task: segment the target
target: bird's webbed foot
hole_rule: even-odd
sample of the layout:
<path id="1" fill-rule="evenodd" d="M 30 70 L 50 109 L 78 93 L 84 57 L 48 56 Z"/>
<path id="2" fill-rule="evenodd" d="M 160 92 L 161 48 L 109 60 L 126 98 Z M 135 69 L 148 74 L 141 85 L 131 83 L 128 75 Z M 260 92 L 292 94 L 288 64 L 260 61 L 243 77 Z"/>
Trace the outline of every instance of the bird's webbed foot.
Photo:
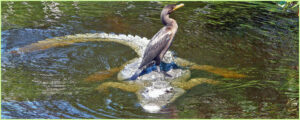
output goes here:
<path id="1" fill-rule="evenodd" d="M 162 73 L 163 73 L 165 77 L 171 77 L 173 76 L 169 74 L 165 71 L 162 71 Z"/>
<path id="2" fill-rule="evenodd" d="M 165 77 L 172 77 L 172 75 L 168 74 L 166 71 L 162 70 L 161 70 L 159 65 L 156 66 L 156 70 L 158 73 L 162 73 Z"/>
<path id="3" fill-rule="evenodd" d="M 160 73 L 161 71 L 160 66 L 158 65 L 156 65 L 156 71 Z"/>

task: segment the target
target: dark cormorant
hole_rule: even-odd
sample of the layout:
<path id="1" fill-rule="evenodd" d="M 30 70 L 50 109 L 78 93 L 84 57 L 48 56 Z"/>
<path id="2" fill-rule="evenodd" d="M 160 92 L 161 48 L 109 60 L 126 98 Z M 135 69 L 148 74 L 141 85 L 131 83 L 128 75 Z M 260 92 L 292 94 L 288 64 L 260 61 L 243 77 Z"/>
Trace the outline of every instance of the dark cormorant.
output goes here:
<path id="1" fill-rule="evenodd" d="M 131 80 L 135 80 L 139 75 L 142 71 L 144 69 L 154 64 L 155 62 L 157 69 L 157 71 L 160 72 L 160 63 L 163 58 L 165 54 L 169 48 L 172 42 L 176 32 L 177 32 L 178 26 L 175 20 L 171 18 L 169 18 L 169 14 L 170 14 L 177 9 L 183 7 L 184 5 L 185 4 L 180 4 L 178 5 L 168 5 L 164 7 L 161 13 L 161 20 L 164 25 L 164 27 L 160 29 L 160 31 L 156 33 L 148 44 L 144 53 L 142 61 L 138 69 L 135 73 L 130 79 Z"/>

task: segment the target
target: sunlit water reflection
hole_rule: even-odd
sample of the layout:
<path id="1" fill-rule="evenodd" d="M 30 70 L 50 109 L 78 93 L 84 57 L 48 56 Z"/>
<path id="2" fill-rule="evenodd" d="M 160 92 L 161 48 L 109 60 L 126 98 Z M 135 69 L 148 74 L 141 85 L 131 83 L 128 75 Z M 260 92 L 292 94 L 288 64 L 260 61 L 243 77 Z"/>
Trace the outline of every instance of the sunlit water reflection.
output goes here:
<path id="1" fill-rule="evenodd" d="M 89 82 L 83 81 L 86 77 L 98 71 L 119 67 L 127 61 L 137 56 L 133 50 L 126 46 L 115 43 L 99 42 L 76 43 L 69 46 L 60 47 L 18 55 L 9 54 L 9 51 L 49 38 L 80 33 L 97 33 L 104 32 L 109 33 L 138 35 L 144 37 L 151 38 L 162 26 L 159 19 L 161 8 L 168 3 L 149 2 L 21 2 L 2 2 L 1 64 L 2 76 L 2 118 L 298 118 L 298 35 L 299 37 L 297 10 L 284 11 L 275 4 L 266 2 L 262 3 L 253 2 L 249 3 L 239 2 L 185 2 L 185 7 L 170 16 L 178 21 L 179 29 L 171 49 L 175 55 L 203 65 L 211 65 L 228 69 L 245 74 L 250 77 L 242 79 L 225 78 L 205 71 L 192 71 L 192 77 L 204 77 L 221 81 L 225 84 L 218 85 L 202 84 L 190 90 L 159 113 L 154 114 L 143 111 L 134 93 L 130 93 L 117 89 L 112 89 L 108 96 L 94 89 L 103 82 Z M 116 81 L 115 75 L 105 81 Z"/>

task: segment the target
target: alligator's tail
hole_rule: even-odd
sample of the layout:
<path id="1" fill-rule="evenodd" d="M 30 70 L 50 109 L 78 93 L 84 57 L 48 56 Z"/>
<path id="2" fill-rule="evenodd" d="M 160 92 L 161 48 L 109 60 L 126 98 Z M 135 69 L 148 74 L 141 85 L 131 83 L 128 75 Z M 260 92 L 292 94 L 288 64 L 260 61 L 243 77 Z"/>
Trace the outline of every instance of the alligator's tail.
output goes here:
<path id="1" fill-rule="evenodd" d="M 142 71 L 142 69 L 137 69 L 137 70 L 133 76 L 131 77 L 129 77 L 131 78 L 127 80 L 136 80 L 138 78 L 136 77 L 140 77 L 139 76 Z"/>

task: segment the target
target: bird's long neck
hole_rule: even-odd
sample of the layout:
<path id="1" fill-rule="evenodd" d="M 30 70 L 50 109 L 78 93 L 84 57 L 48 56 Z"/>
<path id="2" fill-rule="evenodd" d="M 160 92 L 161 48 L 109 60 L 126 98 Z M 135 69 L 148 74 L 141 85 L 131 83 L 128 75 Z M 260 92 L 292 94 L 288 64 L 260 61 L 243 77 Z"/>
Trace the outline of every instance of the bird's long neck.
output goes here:
<path id="1" fill-rule="evenodd" d="M 172 24 L 175 20 L 171 18 L 170 18 L 168 13 L 163 11 L 161 14 L 161 19 L 162 23 L 166 26 L 166 25 L 170 26 L 168 25 L 172 25 Z"/>

